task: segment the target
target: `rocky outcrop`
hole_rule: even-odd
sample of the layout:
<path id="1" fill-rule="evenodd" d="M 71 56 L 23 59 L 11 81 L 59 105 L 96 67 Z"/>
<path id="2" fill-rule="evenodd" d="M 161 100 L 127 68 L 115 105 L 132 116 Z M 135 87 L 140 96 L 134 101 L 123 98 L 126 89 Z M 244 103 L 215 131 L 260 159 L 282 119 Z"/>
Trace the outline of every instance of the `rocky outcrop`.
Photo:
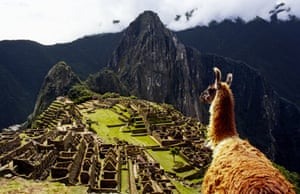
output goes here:
<path id="1" fill-rule="evenodd" d="M 69 66 L 64 62 L 59 62 L 50 69 L 43 82 L 35 105 L 34 111 L 32 115 L 32 118 L 34 118 L 44 111 L 50 104 L 50 103 L 56 99 L 56 97 L 61 96 L 67 95 L 68 92 L 71 87 L 76 84 L 81 82 L 77 75 L 72 71 L 70 66 Z"/>
<path id="2" fill-rule="evenodd" d="M 195 87 L 192 82 L 191 71 L 187 58 L 187 54 L 185 46 L 179 41 L 175 35 L 164 27 L 159 18 L 155 13 L 149 11 L 145 11 L 126 29 L 119 45 L 114 52 L 109 64 L 109 68 L 115 71 L 121 81 L 128 89 L 131 94 L 151 101 L 171 103 L 174 105 L 186 114 L 199 116 L 199 110 L 198 102 L 193 101 L 198 95 L 195 91 Z"/>

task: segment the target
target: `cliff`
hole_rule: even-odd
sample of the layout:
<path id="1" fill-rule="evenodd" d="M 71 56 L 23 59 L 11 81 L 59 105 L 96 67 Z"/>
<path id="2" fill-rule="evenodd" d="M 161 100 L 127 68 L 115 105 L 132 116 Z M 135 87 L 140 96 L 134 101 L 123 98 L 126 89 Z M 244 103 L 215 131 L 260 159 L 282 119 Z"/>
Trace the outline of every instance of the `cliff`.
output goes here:
<path id="1" fill-rule="evenodd" d="M 72 71 L 70 66 L 69 66 L 64 62 L 60 62 L 56 64 L 50 69 L 43 82 L 40 90 L 38 96 L 32 115 L 32 118 L 34 118 L 44 111 L 50 104 L 53 101 L 59 96 L 63 96 L 67 95 L 68 92 L 71 87 L 76 84 L 81 82 L 77 75 Z"/>

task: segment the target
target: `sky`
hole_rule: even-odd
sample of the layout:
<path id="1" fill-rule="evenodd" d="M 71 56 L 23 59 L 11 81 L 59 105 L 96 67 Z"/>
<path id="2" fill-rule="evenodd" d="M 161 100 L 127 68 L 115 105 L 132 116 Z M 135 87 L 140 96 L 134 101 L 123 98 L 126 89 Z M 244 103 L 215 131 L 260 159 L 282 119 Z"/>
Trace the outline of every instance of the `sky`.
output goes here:
<path id="1" fill-rule="evenodd" d="M 46 45 L 69 42 L 75 40 L 84 36 L 112 32 L 118 32 L 124 29 L 141 13 L 145 10 L 151 10 L 157 13 L 164 24 L 170 29 L 176 31 L 185 29 L 200 25 L 207 25 L 211 20 L 221 21 L 225 19 L 233 19 L 239 17 L 247 21 L 259 16 L 265 19 L 269 19 L 269 11 L 273 9 L 278 3 L 285 2 L 284 8 L 291 8 L 289 13 L 300 17 L 300 0 L 202 0 L 0 0 L 0 40 L 16 40 L 23 39 L 32 40 L 40 43 Z M 281 19 L 288 19 L 288 13 L 283 12 L 278 15 Z M 194 9 L 192 16 L 187 20 L 184 14 Z M 181 15 L 179 20 L 175 21 L 176 15 Z M 113 23 L 114 20 L 119 20 L 119 23 Z"/>

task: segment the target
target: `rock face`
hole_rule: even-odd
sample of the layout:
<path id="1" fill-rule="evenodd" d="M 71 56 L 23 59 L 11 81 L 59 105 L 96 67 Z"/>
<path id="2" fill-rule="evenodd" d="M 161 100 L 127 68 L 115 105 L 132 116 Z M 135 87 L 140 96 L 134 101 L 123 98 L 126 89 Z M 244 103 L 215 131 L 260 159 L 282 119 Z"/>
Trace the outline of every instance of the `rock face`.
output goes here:
<path id="1" fill-rule="evenodd" d="M 212 70 L 213 66 L 217 66 L 224 72 L 232 72 L 234 76 L 232 88 L 235 97 L 236 105 L 235 109 L 238 129 L 241 136 L 248 139 L 254 145 L 260 149 L 270 158 L 292 170 L 300 171 L 299 163 L 300 159 L 297 149 L 300 145 L 300 111 L 296 106 L 279 97 L 259 73 L 244 63 L 235 61 L 230 59 L 214 55 L 202 54 L 198 51 L 192 48 L 187 47 L 180 42 L 174 34 L 165 28 L 155 13 L 146 11 L 137 18 L 125 31 L 118 47 L 114 52 L 109 64 L 109 68 L 113 70 L 118 76 L 121 82 L 127 87 L 130 94 L 152 101 L 170 103 L 187 115 L 197 117 L 202 121 L 208 123 L 208 106 L 201 104 L 198 99 L 199 94 L 203 90 L 213 81 L 214 77 Z"/>
<path id="2" fill-rule="evenodd" d="M 110 60 L 109 67 L 118 75 L 120 80 L 126 85 L 130 93 L 139 97 L 153 101 L 170 103 L 175 104 L 180 110 L 189 115 L 200 116 L 198 102 L 194 101 L 197 97 L 193 83 L 191 79 L 191 70 L 187 58 L 187 54 L 185 46 L 179 41 L 175 35 L 165 28 L 156 14 L 147 10 L 142 14 L 133 22 L 129 26 L 124 33 L 120 43 L 116 50 L 114 51 L 112 59 Z"/>
<path id="3" fill-rule="evenodd" d="M 50 69 L 44 80 L 40 90 L 39 93 L 32 116 L 32 118 L 34 118 L 40 114 L 41 112 L 45 110 L 56 97 L 66 95 L 70 88 L 74 85 L 81 82 L 77 75 L 72 71 L 70 66 L 69 66 L 64 62 L 59 62 Z"/>

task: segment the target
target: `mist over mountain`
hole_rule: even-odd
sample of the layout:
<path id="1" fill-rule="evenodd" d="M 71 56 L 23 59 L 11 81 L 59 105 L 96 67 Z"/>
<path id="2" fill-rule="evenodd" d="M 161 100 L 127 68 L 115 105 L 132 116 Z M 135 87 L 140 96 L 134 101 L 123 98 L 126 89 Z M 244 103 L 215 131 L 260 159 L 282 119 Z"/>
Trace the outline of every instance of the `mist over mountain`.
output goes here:
<path id="1" fill-rule="evenodd" d="M 226 24 L 215 37 L 220 37 L 218 42 L 210 32 L 205 35 L 212 36 L 211 41 L 206 38 L 198 38 L 198 28 L 185 32 L 174 33 L 165 28 L 156 14 L 147 10 L 134 20 L 123 33 L 92 36 L 67 44 L 57 45 L 45 47 L 36 43 L 25 41 L 6 41 L 0 42 L 1 53 L 0 62 L 1 68 L 7 79 L 5 87 L 9 88 L 12 82 L 13 91 L 21 94 L 14 95 L 21 99 L 13 100 L 12 105 L 26 109 L 19 117 L 19 122 L 26 120 L 26 111 L 30 114 L 33 110 L 33 105 L 43 78 L 52 65 L 61 60 L 66 62 L 83 81 L 89 73 L 93 73 L 86 82 L 90 89 L 100 92 L 122 92 L 149 100 L 168 103 L 172 104 L 186 115 L 199 118 L 204 123 L 208 123 L 208 106 L 200 103 L 198 99 L 200 92 L 206 88 L 214 78 L 212 68 L 217 65 L 224 74 L 232 72 L 234 76 L 232 87 L 236 102 L 237 125 L 240 134 L 264 152 L 268 157 L 292 170 L 300 171 L 299 167 L 300 157 L 298 151 L 300 140 L 300 112 L 298 107 L 281 97 L 281 91 L 276 88 L 277 94 L 274 90 L 276 83 L 267 78 L 266 73 L 272 73 L 284 69 L 288 71 L 288 75 L 294 75 L 291 68 L 285 69 L 279 62 L 277 71 L 260 71 L 273 64 L 272 57 L 258 58 L 258 62 L 264 59 L 265 63 L 257 63 L 253 65 L 245 59 L 238 58 L 229 58 L 214 54 L 208 54 L 210 42 L 216 44 L 212 48 L 217 47 L 223 41 L 221 34 L 225 36 L 226 29 L 230 29 L 240 25 L 250 25 L 250 35 L 256 37 L 264 36 L 252 29 L 250 24 L 242 24 L 230 22 L 229 28 Z M 255 43 L 251 41 L 247 44 L 239 43 L 245 47 L 245 57 L 249 56 L 246 48 L 252 43 L 256 45 L 249 53 L 256 51 L 260 39 Z M 3 98 L 3 102 L 12 95 L 12 90 L 6 90 Z M 284 25 L 286 22 L 270 24 L 260 20 L 259 25 Z M 2 125 L 11 124 L 15 121 L 1 119 Z M 234 39 L 234 34 L 227 33 L 225 40 Z M 206 43 L 206 48 L 197 48 L 197 45 L 205 45 L 197 40 L 199 39 Z M 6 104 L 1 104 L 1 110 L 8 110 L 10 106 Z M 264 44 L 270 53 L 274 46 L 270 44 Z M 52 93 L 47 99 L 60 95 Z M 216 28 L 217 24 L 203 29 Z M 275 50 L 273 55 L 278 55 L 279 50 Z M 46 80 L 41 90 L 48 85 Z M 267 66 L 256 69 L 256 65 Z M 285 85 L 293 89 L 294 85 Z M 226 45 L 226 49 L 234 48 Z M 277 77 L 278 81 L 285 77 Z M 260 56 L 266 56 L 257 51 Z M 297 21 L 290 21 L 298 25 Z M 27 107 L 21 105 L 25 102 Z M 23 74 L 19 79 L 18 74 Z M 31 106 L 32 110 L 26 110 Z M 117 87 L 121 82 L 122 86 Z M 253 54 L 251 58 L 257 56 Z M 296 77 L 291 77 L 295 81 Z M 283 96 L 287 97 L 282 91 Z"/>

